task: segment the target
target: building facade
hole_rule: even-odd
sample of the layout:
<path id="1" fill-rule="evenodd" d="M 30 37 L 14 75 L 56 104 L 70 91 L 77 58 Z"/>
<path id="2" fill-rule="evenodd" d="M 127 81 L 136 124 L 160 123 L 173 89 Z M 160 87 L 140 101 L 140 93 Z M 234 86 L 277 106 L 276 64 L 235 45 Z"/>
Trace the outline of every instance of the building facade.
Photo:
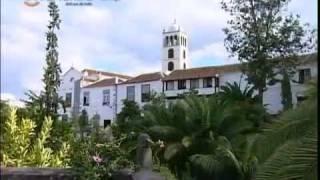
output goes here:
<path id="1" fill-rule="evenodd" d="M 61 107 L 58 112 L 65 118 L 77 115 L 83 110 L 87 111 L 89 119 L 96 115 L 100 116 L 100 126 L 107 126 L 115 120 L 117 115 L 122 110 L 124 99 L 135 101 L 141 108 L 150 101 L 151 93 L 163 93 L 167 100 L 179 98 L 181 94 L 187 93 L 195 89 L 199 95 L 209 95 L 219 92 L 221 86 L 228 82 L 232 83 L 238 81 L 243 89 L 247 84 L 245 75 L 240 71 L 240 64 L 234 64 L 219 66 L 198 67 L 194 68 L 190 68 L 189 48 L 188 37 L 181 27 L 174 22 L 170 27 L 163 29 L 162 64 L 161 72 L 147 73 L 132 77 L 116 73 L 87 69 L 81 71 L 71 68 L 62 76 L 61 83 L 59 90 L 59 96 L 66 101 L 65 111 Z M 291 84 L 294 105 L 304 98 L 302 95 L 306 88 L 305 84 L 311 77 L 317 77 L 318 72 L 317 63 L 317 53 L 312 54 L 303 55 L 298 58 L 300 63 L 295 74 L 294 80 Z M 276 114 L 282 110 L 281 95 L 281 88 L 280 83 L 268 87 L 264 94 L 263 99 L 267 109 L 272 114 Z"/>

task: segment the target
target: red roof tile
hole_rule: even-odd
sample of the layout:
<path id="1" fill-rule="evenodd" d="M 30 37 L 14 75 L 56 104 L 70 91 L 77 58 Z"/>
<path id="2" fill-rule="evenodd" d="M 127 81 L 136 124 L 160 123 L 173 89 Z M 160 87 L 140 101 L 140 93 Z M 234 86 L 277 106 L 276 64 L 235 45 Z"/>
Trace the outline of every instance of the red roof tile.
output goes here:
<path id="1" fill-rule="evenodd" d="M 114 85 L 116 84 L 116 82 L 115 78 L 111 78 L 109 79 L 104 79 L 91 84 L 84 87 L 82 88 L 89 88 L 104 87 Z"/>
<path id="2" fill-rule="evenodd" d="M 128 80 L 120 84 L 123 84 L 138 83 L 143 82 L 154 81 L 162 79 L 165 76 L 159 72 L 154 72 L 156 73 L 152 73 L 142 74 Z"/>
<path id="3" fill-rule="evenodd" d="M 83 72 L 87 71 L 89 76 L 92 75 L 98 74 L 101 73 L 103 75 L 110 76 L 114 77 L 117 76 L 124 79 L 129 79 L 133 77 L 131 77 L 126 75 L 115 73 L 114 73 L 103 71 L 91 69 L 85 68 L 87 69 L 83 69 L 82 72 Z"/>

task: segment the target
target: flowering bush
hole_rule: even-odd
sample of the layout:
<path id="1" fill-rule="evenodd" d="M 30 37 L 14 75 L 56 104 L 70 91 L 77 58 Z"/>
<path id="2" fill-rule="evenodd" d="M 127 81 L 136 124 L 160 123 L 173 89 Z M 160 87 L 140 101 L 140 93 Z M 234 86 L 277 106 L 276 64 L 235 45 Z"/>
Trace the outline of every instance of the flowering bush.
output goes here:
<path id="1" fill-rule="evenodd" d="M 97 143 L 90 137 L 85 138 L 81 141 L 75 142 L 73 148 L 71 162 L 73 168 L 78 179 L 89 180 L 111 179 L 112 173 L 123 168 L 134 169 L 134 164 L 132 160 L 130 160 L 129 154 L 127 149 L 121 147 L 121 143 L 126 140 L 127 136 L 123 135 L 119 137 L 102 144 Z"/>

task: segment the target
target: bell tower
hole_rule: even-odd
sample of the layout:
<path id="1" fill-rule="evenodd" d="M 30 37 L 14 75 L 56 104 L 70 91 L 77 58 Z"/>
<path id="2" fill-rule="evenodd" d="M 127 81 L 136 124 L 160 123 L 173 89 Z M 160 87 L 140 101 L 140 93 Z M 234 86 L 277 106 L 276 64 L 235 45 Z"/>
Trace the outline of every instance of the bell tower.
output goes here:
<path id="1" fill-rule="evenodd" d="M 179 25 L 178 26 L 175 20 L 174 20 L 173 24 L 163 30 L 163 37 L 162 58 L 162 72 L 168 74 L 175 70 L 182 69 L 186 69 L 190 67 L 189 57 L 188 42 L 188 38 L 186 34 L 183 30 Z"/>

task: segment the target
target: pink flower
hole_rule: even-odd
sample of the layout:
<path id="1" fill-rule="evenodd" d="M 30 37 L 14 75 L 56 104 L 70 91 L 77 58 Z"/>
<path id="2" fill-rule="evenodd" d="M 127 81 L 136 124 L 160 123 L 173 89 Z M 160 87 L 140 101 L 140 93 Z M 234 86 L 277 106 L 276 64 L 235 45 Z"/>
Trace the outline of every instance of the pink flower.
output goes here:
<path id="1" fill-rule="evenodd" d="M 97 163 L 101 163 L 102 161 L 102 160 L 97 154 L 96 156 L 92 156 L 93 160 Z"/>

